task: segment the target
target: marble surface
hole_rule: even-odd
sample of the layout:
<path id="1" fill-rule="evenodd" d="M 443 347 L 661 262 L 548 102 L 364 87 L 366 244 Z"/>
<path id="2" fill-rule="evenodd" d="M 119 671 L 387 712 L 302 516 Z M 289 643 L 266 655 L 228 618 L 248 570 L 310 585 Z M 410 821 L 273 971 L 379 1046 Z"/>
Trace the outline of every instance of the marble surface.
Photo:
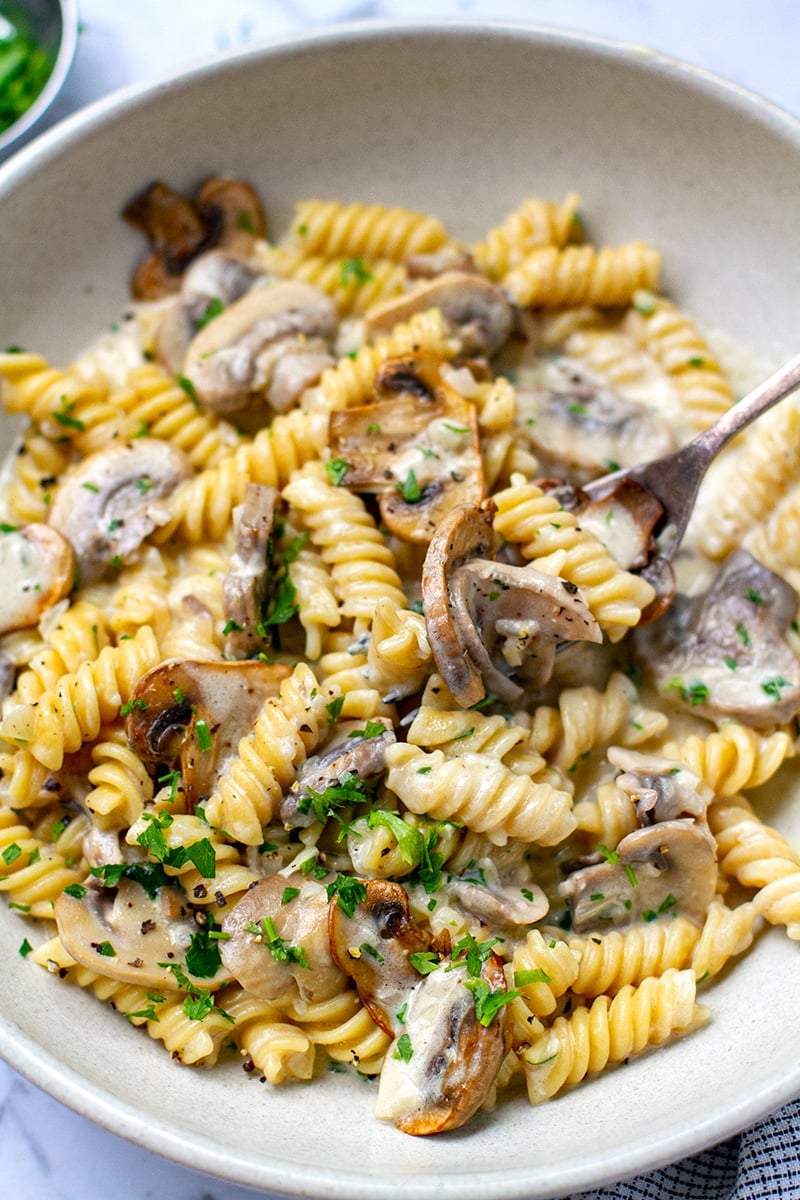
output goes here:
<path id="1" fill-rule="evenodd" d="M 445 0 L 354 0 L 135 0 L 80 0 L 81 30 L 73 71 L 49 118 L 50 125 L 80 107 L 120 87 L 262 41 L 344 21 L 389 18 L 487 18 L 520 21 L 642 43 L 695 64 L 744 85 L 800 116 L 800 72 L 796 69 L 800 47 L 800 4 L 795 0 L 769 0 L 757 6 L 750 0 Z M 0 1062 L 0 1196 L 26 1200 L 108 1200 L 109 1194 L 137 1200 L 245 1200 L 256 1193 L 200 1176 L 127 1143 L 70 1112 Z"/>

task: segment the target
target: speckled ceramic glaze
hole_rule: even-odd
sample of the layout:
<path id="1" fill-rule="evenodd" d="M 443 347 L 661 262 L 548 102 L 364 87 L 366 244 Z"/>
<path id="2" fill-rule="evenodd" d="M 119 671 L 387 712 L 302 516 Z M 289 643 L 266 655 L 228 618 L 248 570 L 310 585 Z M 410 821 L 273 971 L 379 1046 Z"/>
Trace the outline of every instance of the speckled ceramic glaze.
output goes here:
<path id="1" fill-rule="evenodd" d="M 154 177 L 188 189 L 208 173 L 246 176 L 262 191 L 276 230 L 284 225 L 295 197 L 312 196 L 380 201 L 433 211 L 464 239 L 474 238 L 526 196 L 579 191 L 596 243 L 648 238 L 664 252 L 667 289 L 702 322 L 726 330 L 773 363 L 796 350 L 800 328 L 800 247 L 796 227 L 800 174 L 800 124 L 740 90 L 642 49 L 505 26 L 389 27 L 371 24 L 271 46 L 102 103 L 59 127 L 16 157 L 0 173 L 0 340 L 36 349 L 60 364 L 121 311 L 141 241 L 118 218 L 125 199 Z M 158 1153 L 240 1183 L 306 1196 L 364 1200 L 541 1197 L 567 1193 L 678 1158 L 735 1132 L 800 1091 L 800 990 L 797 986 L 797 947 L 775 930 L 708 995 L 713 1021 L 699 1033 L 536 1110 L 519 1097 L 454 1134 L 416 1141 L 372 1120 L 373 1085 L 330 1074 L 311 1085 L 272 1090 L 246 1077 L 236 1065 L 208 1072 L 179 1068 L 157 1044 L 78 990 L 62 986 L 16 953 L 26 931 L 13 913 L 0 912 L 0 1051 L 14 1066 L 69 1106 Z M 789 812 L 790 779 L 768 790 L 764 815 L 792 835 L 800 834 L 800 819 Z"/>

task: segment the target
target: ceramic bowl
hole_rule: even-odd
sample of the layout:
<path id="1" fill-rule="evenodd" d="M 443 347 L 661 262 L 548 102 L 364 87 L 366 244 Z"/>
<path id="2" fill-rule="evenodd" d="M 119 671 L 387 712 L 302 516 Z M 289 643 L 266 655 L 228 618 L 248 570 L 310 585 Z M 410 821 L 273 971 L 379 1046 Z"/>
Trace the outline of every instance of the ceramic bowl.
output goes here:
<path id="1" fill-rule="evenodd" d="M 435 212 L 464 240 L 475 239 L 529 194 L 556 198 L 577 189 L 595 241 L 607 245 L 643 237 L 663 251 L 666 289 L 702 324 L 718 327 L 774 364 L 796 350 L 800 317 L 800 245 L 794 231 L 800 182 L 800 124 L 767 103 L 709 75 L 638 47 L 504 25 L 386 26 L 371 22 L 269 46 L 119 95 L 69 120 L 14 157 L 0 173 L 0 228 L 14 234 L 0 279 L 0 337 L 63 363 L 122 311 L 141 242 L 118 218 L 125 200 L 155 177 L 187 191 L 208 174 L 228 172 L 251 180 L 264 195 L 274 229 L 286 226 L 294 199 L 309 196 L 385 202 Z M 0 1052 L 22 1073 L 83 1115 L 165 1156 L 241 1184 L 306 1196 L 360 1200 L 542 1197 L 568 1193 L 663 1164 L 729 1136 L 800 1092 L 800 990 L 796 985 L 796 946 L 775 930 L 714 986 L 709 1026 L 663 1051 L 643 1057 L 535 1110 L 520 1096 L 451 1135 L 413 1140 L 372 1119 L 372 1085 L 330 1074 L 312 1084 L 273 1090 L 247 1078 L 235 1064 L 209 1072 L 178 1067 L 157 1045 L 92 998 L 53 979 L 16 953 L 26 930 L 13 912 L 0 916 Z M 796 837 L 800 832 L 783 784 L 766 789 L 765 814 Z"/>
<path id="2" fill-rule="evenodd" d="M 44 87 L 33 103 L 13 124 L 0 134 L 0 162 L 27 137 L 34 133 L 60 91 L 67 77 L 75 54 L 78 32 L 78 12 L 76 0 L 28 0 L 23 4 L 10 0 L 2 9 L 1 17 L 7 15 L 12 24 L 33 38 L 40 47 L 53 58 L 53 67 Z"/>

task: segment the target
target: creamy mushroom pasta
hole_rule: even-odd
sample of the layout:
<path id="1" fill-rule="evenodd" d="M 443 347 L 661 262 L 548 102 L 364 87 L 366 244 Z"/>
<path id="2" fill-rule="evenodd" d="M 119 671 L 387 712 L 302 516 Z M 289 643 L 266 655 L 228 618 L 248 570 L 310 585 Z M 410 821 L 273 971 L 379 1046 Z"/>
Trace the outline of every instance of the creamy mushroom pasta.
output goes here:
<path id="1" fill-rule="evenodd" d="M 672 450 L 725 411 L 735 394 L 710 345 L 659 287 L 659 252 L 645 243 L 595 247 L 572 194 L 557 202 L 529 199 L 471 246 L 432 216 L 374 205 L 302 200 L 288 230 L 270 239 L 259 197 L 242 181 L 213 178 L 189 198 L 158 182 L 133 199 L 123 215 L 152 245 L 132 277 L 133 304 L 118 324 L 63 370 L 22 348 L 0 355 L 3 404 L 28 420 L 2 489 L 0 892 L 30 924 L 20 950 L 35 964 L 107 1001 L 185 1064 L 211 1065 L 240 1055 L 246 1071 L 277 1085 L 310 1079 L 327 1067 L 376 1078 L 375 1114 L 414 1135 L 456 1128 L 503 1093 L 542 1102 L 613 1064 L 702 1025 L 716 975 L 771 923 L 800 940 L 800 861 L 747 797 L 795 755 L 800 692 L 797 626 L 800 407 L 790 402 L 763 420 L 716 463 L 676 568 L 694 581 L 682 592 L 657 543 L 662 508 L 651 494 L 625 486 L 596 501 L 582 489 L 590 479 Z"/>

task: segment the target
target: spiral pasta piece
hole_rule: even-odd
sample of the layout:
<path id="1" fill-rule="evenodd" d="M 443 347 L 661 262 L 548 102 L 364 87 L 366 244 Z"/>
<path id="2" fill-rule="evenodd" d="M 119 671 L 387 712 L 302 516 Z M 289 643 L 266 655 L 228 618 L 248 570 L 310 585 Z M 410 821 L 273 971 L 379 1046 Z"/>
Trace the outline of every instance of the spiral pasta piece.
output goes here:
<path id="1" fill-rule="evenodd" d="M 634 242 L 619 247 L 596 250 L 590 246 L 540 247 L 533 250 L 503 278 L 503 286 L 510 299 L 519 306 L 558 307 L 587 304 L 602 307 L 613 307 L 628 304 L 637 290 L 644 288 L 657 289 L 660 272 L 660 254 L 644 242 Z"/>
<path id="2" fill-rule="evenodd" d="M 714 900 L 709 907 L 700 938 L 693 949 L 691 965 L 699 982 L 720 972 L 730 959 L 744 952 L 752 944 L 759 919 L 757 906 L 750 901 L 729 909 L 721 900 Z"/>
<path id="3" fill-rule="evenodd" d="M 728 801 L 716 801 L 708 810 L 709 825 L 717 843 L 721 869 L 744 886 L 758 889 L 752 900 L 756 911 L 771 923 L 786 925 L 788 936 L 800 941 L 800 857 L 779 831 L 759 820 L 742 796 L 738 796 Z"/>
<path id="4" fill-rule="evenodd" d="M 659 752 L 667 757 L 683 763 L 719 796 L 728 797 L 747 789 L 757 787 L 768 781 L 795 752 L 793 740 L 784 729 L 763 735 L 747 726 L 727 721 L 715 731 L 704 737 L 692 734 L 682 742 L 672 741 L 665 743 Z"/>
<path id="5" fill-rule="evenodd" d="M 289 578 L 295 590 L 295 598 L 298 608 L 298 618 L 306 634 L 305 653 L 307 658 L 315 662 L 322 654 L 324 631 L 337 627 L 340 621 L 338 604 L 330 572 L 319 553 L 310 547 L 304 547 L 298 553 L 295 559 L 289 566 Z"/>
<path id="6" fill-rule="evenodd" d="M 10 520 L 18 523 L 47 522 L 51 495 L 61 476 L 73 460 L 69 448 L 58 443 L 38 432 L 35 426 L 31 426 L 23 436 L 22 444 L 13 459 L 5 498 Z"/>
<path id="7" fill-rule="evenodd" d="M 432 655 L 424 617 L 406 608 L 401 607 L 388 598 L 383 597 L 377 600 L 373 616 L 370 641 L 367 654 L 366 676 L 385 697 L 393 699 L 412 694 L 421 688 L 432 665 Z"/>
<path id="8" fill-rule="evenodd" d="M 516 774 L 533 776 L 546 766 L 545 759 L 535 751 L 528 750 L 528 731 L 520 726 L 508 722 L 500 715 L 487 716 L 478 712 L 454 708 L 450 711 L 422 704 L 408 730 L 407 738 L 408 744 L 430 749 L 441 750 L 447 758 L 460 756 L 466 753 L 488 755 L 500 761 Z"/>
<path id="9" fill-rule="evenodd" d="M 277 416 L 269 427 L 259 431 L 251 442 L 243 444 L 233 453 L 181 485 L 163 504 L 170 517 L 152 534 L 152 540 L 159 544 L 175 538 L 191 543 L 222 540 L 231 524 L 233 510 L 244 501 L 247 484 L 252 482 L 280 488 L 286 484 L 295 470 L 319 454 L 327 439 L 327 420 L 324 413 L 310 413 L 295 410 Z"/>
<path id="10" fill-rule="evenodd" d="M 613 783 L 599 784 L 594 797 L 585 797 L 576 803 L 573 810 L 577 831 L 586 835 L 596 844 L 604 845 L 610 848 L 616 847 L 621 839 L 638 827 L 636 810 L 630 795 Z"/>
<path id="11" fill-rule="evenodd" d="M 289 1016 L 298 1023 L 314 1045 L 321 1046 L 332 1061 L 353 1065 L 363 1074 L 378 1074 L 391 1041 L 388 1035 L 376 1025 L 354 991 L 346 989 L 327 1001 L 309 1002 L 299 998 L 293 1000 Z"/>
<path id="12" fill-rule="evenodd" d="M 236 428 L 212 413 L 202 412 L 187 392 L 157 363 L 147 363 L 130 371 L 125 384 L 111 393 L 110 400 L 127 418 L 127 436 L 146 436 L 168 442 L 184 453 L 195 468 L 201 470 L 216 465 L 235 450 L 240 440 Z"/>
<path id="13" fill-rule="evenodd" d="M 605 548 L 592 534 L 581 528 L 575 515 L 563 509 L 557 500 L 520 476 L 513 475 L 510 486 L 494 496 L 497 510 L 494 522 L 495 531 L 507 541 L 519 546 L 521 554 L 541 571 L 564 579 L 578 586 L 589 608 L 612 640 L 618 640 L 628 628 L 638 623 L 642 611 L 655 597 L 654 589 L 645 580 L 622 569 Z"/>
<path id="14" fill-rule="evenodd" d="M 92 787 L 86 798 L 86 805 L 94 815 L 97 827 L 101 829 L 122 829 L 134 824 L 153 797 L 153 784 L 143 763 L 129 747 L 123 729 L 113 729 L 105 732 L 93 746 L 91 752 L 92 767 L 88 774 L 88 780 Z"/>
<path id="15" fill-rule="evenodd" d="M 637 988 L 629 985 L 621 989 L 613 999 L 599 995 L 590 1008 L 575 1008 L 568 1017 L 562 1016 L 522 1053 L 522 1057 L 530 1102 L 535 1105 L 554 1096 L 563 1088 L 574 1085 L 609 1065 L 621 1062 L 649 1046 L 663 1044 L 672 1034 L 686 1032 L 701 1019 L 701 1010 L 695 1004 L 695 977 L 693 971 L 669 969 L 662 976 L 646 978 Z"/>
<path id="16" fill-rule="evenodd" d="M 309 199 L 296 204 L 288 247 L 306 256 L 319 255 L 329 258 L 351 258 L 386 259 L 397 262 L 416 254 L 433 252 L 448 243 L 448 233 L 440 221 L 424 214 L 397 207 L 391 208 L 379 204 L 347 203 Z"/>
<path id="17" fill-rule="evenodd" d="M 331 258 L 323 256 L 295 257 L 288 253 L 277 264 L 283 277 L 294 279 L 312 285 L 330 297 L 335 303 L 340 316 L 363 315 L 372 307 L 403 292 L 407 283 L 407 273 L 403 265 L 389 259 Z"/>
<path id="18" fill-rule="evenodd" d="M 469 829 L 485 834 L 493 844 L 503 846 L 510 837 L 547 846 L 557 844 L 573 831 L 575 824 L 571 811 L 572 799 L 570 794 L 550 783 L 515 774 L 498 760 L 488 755 L 467 753 L 448 760 L 440 749 L 429 754 L 409 744 L 395 744 L 387 750 L 387 786 L 412 812 L 423 813 L 438 820 L 452 820 L 465 824 Z"/>
<path id="19" fill-rule="evenodd" d="M 211 825 L 225 830 L 227 834 L 246 845 L 258 845 L 263 841 L 262 829 L 269 823 L 283 796 L 295 778 L 297 769 L 313 750 L 327 722 L 326 704 L 336 695 L 331 689 L 321 686 L 307 664 L 299 663 L 289 678 L 282 682 L 279 696 L 267 699 L 251 733 L 240 740 L 236 757 L 218 781 L 217 787 L 205 806 L 205 817 Z"/>
<path id="20" fill-rule="evenodd" d="M 562 201 L 556 202 L 535 198 L 526 199 L 522 205 L 505 216 L 501 224 L 489 230 L 484 240 L 471 246 L 470 251 L 478 268 L 492 280 L 501 280 L 513 268 L 519 265 L 533 249 L 543 246 L 563 246 L 581 226 L 578 209 L 579 199 L 576 193 L 570 192 Z"/>
<path id="21" fill-rule="evenodd" d="M 400 607 L 407 605 L 392 552 L 360 497 L 328 482 L 323 465 L 315 462 L 296 472 L 282 493 L 310 534 L 312 544 L 318 548 L 323 562 L 331 568 L 331 579 L 343 618 L 371 619 L 379 599 L 386 598 Z"/>
<path id="22" fill-rule="evenodd" d="M 54 771 L 60 769 L 65 754 L 78 750 L 83 742 L 96 739 L 103 724 L 109 724 L 119 715 L 120 709 L 130 698 L 139 679 L 161 659 L 155 636 L 149 627 L 143 627 L 134 638 L 123 641 L 116 647 L 106 646 L 93 661 L 83 663 L 74 674 L 63 675 L 53 690 L 42 694 L 34 703 L 17 706 L 8 713 L 0 726 L 0 734 L 7 740 L 26 745 L 37 760 Z"/>
<path id="23" fill-rule="evenodd" d="M 0 353 L 0 379 L 3 403 L 7 411 L 13 414 L 26 414 L 45 436 L 55 441 L 73 442 L 82 453 L 87 452 L 86 439 L 101 425 L 105 441 L 123 431 L 124 420 L 114 405 L 108 401 L 108 386 L 95 380 L 87 380 L 72 372 L 52 367 L 42 356 L 33 353 Z"/>
<path id="24" fill-rule="evenodd" d="M 528 1011 L 539 1018 L 550 1016 L 557 1009 L 557 1002 L 573 985 L 579 974 L 579 962 L 569 945 L 565 941 L 552 936 L 548 937 L 538 929 L 529 931 L 524 942 L 515 948 L 511 961 L 515 988 L 520 991 Z M 528 1021 L 523 1032 L 530 1041 L 530 1027 Z"/>
<path id="25" fill-rule="evenodd" d="M 18 676 L 13 700 L 26 704 L 33 704 L 44 693 L 56 688 L 62 676 L 77 671 L 81 664 L 93 659 L 109 644 L 109 625 L 105 612 L 98 606 L 84 600 L 78 600 L 62 611 L 54 624 L 49 625 L 43 646 L 30 658 L 27 668 Z"/>
<path id="26" fill-rule="evenodd" d="M 35 918 L 52 918 L 54 902 L 66 886 L 80 882 L 82 874 L 76 867 L 68 865 L 65 850 L 73 850 L 71 839 L 62 839 L 57 829 L 55 841 L 37 837 L 10 808 L 0 805 L 0 895 L 4 895 L 9 904 Z M 75 827 L 79 835 L 86 831 L 85 819 Z"/>
<path id="27" fill-rule="evenodd" d="M 662 297 L 645 295 L 635 299 L 633 308 L 626 315 L 625 328 L 671 379 L 675 387 L 679 403 L 692 428 L 699 431 L 707 427 L 727 410 L 735 399 L 730 385 L 716 357 L 705 340 L 688 317 L 673 304 Z M 646 288 L 654 285 L 642 284 Z"/>
<path id="28" fill-rule="evenodd" d="M 626 676 L 619 672 L 615 672 L 602 692 L 591 686 L 562 689 L 558 700 L 559 734 L 547 756 L 550 763 L 563 771 L 570 771 L 594 748 L 606 745 L 616 739 L 629 746 L 638 744 L 644 737 L 651 737 L 663 731 L 667 724 L 667 718 L 661 713 L 640 706 L 636 688 Z"/>
<path id="29" fill-rule="evenodd" d="M 660 976 L 669 970 L 685 970 L 692 962 L 692 956 L 702 934 L 697 926 L 685 917 L 676 917 L 633 926 L 625 930 L 612 930 L 605 934 L 594 934 L 584 937 L 568 935 L 567 942 L 578 964 L 578 970 L 571 989 L 578 995 L 594 997 L 604 993 L 612 995 L 629 985 L 638 986 L 651 976 Z"/>

